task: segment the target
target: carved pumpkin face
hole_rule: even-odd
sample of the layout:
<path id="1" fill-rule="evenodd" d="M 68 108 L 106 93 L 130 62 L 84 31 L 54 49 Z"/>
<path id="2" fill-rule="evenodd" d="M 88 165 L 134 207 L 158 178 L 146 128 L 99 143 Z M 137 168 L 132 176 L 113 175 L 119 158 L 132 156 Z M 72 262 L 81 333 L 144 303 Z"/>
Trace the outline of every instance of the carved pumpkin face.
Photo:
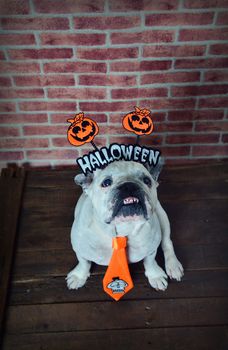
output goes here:
<path id="1" fill-rule="evenodd" d="M 135 107 L 135 111 L 133 112 L 128 113 L 123 119 L 123 125 L 126 130 L 133 132 L 138 135 L 149 134 L 152 132 L 153 128 L 153 123 L 150 115 L 150 111 L 146 109 L 141 109 L 137 107 Z"/>
<path id="2" fill-rule="evenodd" d="M 80 113 L 76 115 L 74 119 L 68 119 L 67 121 L 71 123 L 70 127 L 68 129 L 67 136 L 70 143 L 75 146 L 80 146 L 84 144 L 92 141 L 97 134 L 98 134 L 99 130 L 97 123 L 91 119 L 87 117 L 84 117 L 84 113 Z"/>

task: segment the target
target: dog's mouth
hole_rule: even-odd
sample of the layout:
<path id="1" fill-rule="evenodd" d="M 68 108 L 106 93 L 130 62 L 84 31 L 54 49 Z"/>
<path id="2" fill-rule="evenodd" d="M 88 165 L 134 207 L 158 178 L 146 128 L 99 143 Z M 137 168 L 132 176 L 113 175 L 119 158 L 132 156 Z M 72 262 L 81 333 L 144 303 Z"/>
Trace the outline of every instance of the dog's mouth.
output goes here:
<path id="1" fill-rule="evenodd" d="M 122 199 L 121 198 L 116 201 L 115 205 L 113 210 L 112 219 L 117 218 L 123 220 L 121 221 L 135 220 L 139 219 L 141 217 L 145 217 L 143 218 L 147 219 L 147 212 L 145 204 L 143 198 L 138 197 L 134 196 L 129 196 Z"/>

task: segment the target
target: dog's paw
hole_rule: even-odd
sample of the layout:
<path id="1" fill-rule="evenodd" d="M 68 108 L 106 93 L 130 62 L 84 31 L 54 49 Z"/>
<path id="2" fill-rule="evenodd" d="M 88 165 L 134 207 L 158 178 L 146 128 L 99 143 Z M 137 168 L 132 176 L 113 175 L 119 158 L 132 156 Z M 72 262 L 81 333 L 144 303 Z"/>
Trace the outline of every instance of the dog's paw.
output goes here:
<path id="1" fill-rule="evenodd" d="M 86 280 L 78 278 L 80 277 L 73 275 L 71 276 L 70 276 L 66 278 L 67 282 L 68 289 L 78 289 L 84 286 L 86 282 Z"/>
<path id="2" fill-rule="evenodd" d="M 168 285 L 167 278 L 168 278 L 166 274 L 163 270 L 164 269 L 160 268 L 157 264 L 156 269 L 153 270 L 155 271 L 151 271 L 148 273 L 146 275 L 151 286 L 158 291 L 164 291 L 166 290 Z"/>
<path id="3" fill-rule="evenodd" d="M 151 286 L 158 291 L 165 291 L 167 288 L 168 284 L 167 280 L 167 276 L 165 277 L 161 276 L 159 277 L 153 278 L 149 276 L 148 279 Z"/>
<path id="4" fill-rule="evenodd" d="M 184 270 L 181 263 L 178 260 L 175 256 L 173 257 L 168 258 L 165 265 L 167 274 L 171 279 L 176 279 L 174 280 L 180 281 L 184 274 Z"/>
<path id="5" fill-rule="evenodd" d="M 83 277 L 78 275 L 73 269 L 67 276 L 66 278 L 68 289 L 78 289 L 84 286 L 86 282 L 87 278 L 87 275 L 84 279 Z"/>

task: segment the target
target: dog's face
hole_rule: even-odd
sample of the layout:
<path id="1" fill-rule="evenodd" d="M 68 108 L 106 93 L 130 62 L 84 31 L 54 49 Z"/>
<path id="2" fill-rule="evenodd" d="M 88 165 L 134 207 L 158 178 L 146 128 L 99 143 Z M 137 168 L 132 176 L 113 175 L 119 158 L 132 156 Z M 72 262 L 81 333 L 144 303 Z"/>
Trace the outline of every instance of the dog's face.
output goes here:
<path id="1" fill-rule="evenodd" d="M 94 174 L 86 176 L 82 174 L 75 176 L 75 182 L 81 185 L 85 193 L 90 197 L 98 219 L 108 224 L 125 221 L 123 222 L 131 221 L 148 220 L 152 214 L 157 201 L 157 190 L 156 190 L 158 183 L 154 180 L 149 172 L 142 164 L 131 161 L 118 161 L 112 163 L 102 170 L 96 170 Z"/>

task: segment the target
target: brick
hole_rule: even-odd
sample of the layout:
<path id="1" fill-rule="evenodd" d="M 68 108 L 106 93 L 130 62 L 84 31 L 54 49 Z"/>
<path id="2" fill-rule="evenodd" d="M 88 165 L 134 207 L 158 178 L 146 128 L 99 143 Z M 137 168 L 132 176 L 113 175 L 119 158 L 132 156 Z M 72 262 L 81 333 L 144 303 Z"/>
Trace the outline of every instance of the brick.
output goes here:
<path id="1" fill-rule="evenodd" d="M 166 45 L 160 45 L 158 46 L 145 46 L 143 49 L 143 57 L 179 57 L 196 56 L 200 56 L 204 55 L 206 47 L 207 46 L 201 45 L 194 45 L 196 46 L 190 45 L 174 45 L 170 46 Z"/>
<path id="2" fill-rule="evenodd" d="M 166 122 L 162 123 L 155 123 L 154 128 L 154 132 L 158 133 L 177 132 L 191 132 L 193 127 L 193 123 L 191 122 Z"/>
<path id="3" fill-rule="evenodd" d="M 228 122 L 226 121 L 210 121 L 206 122 L 197 122 L 195 128 L 196 131 L 203 132 L 208 132 L 212 131 L 217 132 L 223 131 L 228 131 Z"/>
<path id="4" fill-rule="evenodd" d="M 1 25 L 2 29 L 7 30 L 30 30 L 28 31 L 35 30 L 65 30 L 69 29 L 69 22 L 68 18 L 56 17 L 47 17 L 45 18 L 37 17 L 15 18 L 7 17 L 9 18 L 2 18 L 1 21 Z"/>
<path id="5" fill-rule="evenodd" d="M 142 75 L 141 76 L 141 83 L 142 85 L 146 84 L 163 83 L 178 83 L 191 82 L 195 82 L 200 80 L 200 72 L 194 72 L 196 71 L 192 72 L 172 72 L 168 73 L 167 71 L 164 75 L 164 73 L 150 73 Z"/>
<path id="6" fill-rule="evenodd" d="M 193 58 L 191 59 L 177 59 L 175 64 L 175 68 L 177 69 L 182 68 L 180 69 L 197 68 L 223 68 L 228 66 L 228 58 L 217 58 L 199 59 Z"/>
<path id="7" fill-rule="evenodd" d="M 0 114 L 0 124 L 20 124 L 27 123 L 25 124 L 32 123 L 43 123 L 48 122 L 48 118 L 47 114 L 43 113 L 36 114 L 32 113 L 27 114 L 19 113 L 15 114 L 9 113 L 11 114 Z"/>
<path id="8" fill-rule="evenodd" d="M 227 26 L 222 28 L 210 29 L 181 29 L 179 35 L 179 41 L 200 41 L 219 40 L 227 40 L 228 38 L 228 30 Z"/>
<path id="9" fill-rule="evenodd" d="M 33 59 L 55 59 L 68 58 L 72 58 L 73 56 L 73 50 L 69 48 L 70 49 L 60 49 L 57 48 L 53 49 L 32 49 L 14 50 L 10 50 L 8 51 L 10 59 L 20 60 Z"/>
<path id="10" fill-rule="evenodd" d="M 136 136 L 132 134 L 133 135 L 115 136 L 110 136 L 110 144 L 114 143 L 125 144 L 135 144 L 136 140 Z"/>
<path id="11" fill-rule="evenodd" d="M 111 36 L 111 40 L 112 44 L 121 44 L 142 43 L 148 43 L 167 42 L 165 43 L 172 42 L 174 39 L 174 31 L 168 30 L 150 30 L 146 31 L 133 33 L 128 33 L 124 32 L 120 33 L 112 33 Z"/>
<path id="12" fill-rule="evenodd" d="M 0 136 L 3 137 L 12 137 L 19 136 L 19 129 L 15 127 L 2 127 L 1 125 L 0 130 Z"/>
<path id="13" fill-rule="evenodd" d="M 141 22 L 141 18 L 138 16 L 103 16 L 102 14 L 102 17 L 94 16 L 96 17 L 75 17 L 74 20 L 74 25 L 75 29 L 93 29 L 104 30 L 119 29 L 117 30 L 123 29 L 132 28 L 140 26 Z"/>
<path id="14" fill-rule="evenodd" d="M 40 135 L 65 135 L 66 131 L 66 127 L 62 126 L 64 125 L 59 126 L 55 125 L 32 125 L 30 126 L 24 126 L 23 129 L 23 133 L 25 136 Z M 67 127 L 67 122 L 66 125 Z"/>
<path id="15" fill-rule="evenodd" d="M 74 149 L 65 150 L 59 149 L 61 150 L 30 150 L 26 152 L 26 155 L 29 160 L 38 159 L 42 159 L 40 160 L 47 159 L 76 159 L 78 156 L 78 152 Z"/>
<path id="16" fill-rule="evenodd" d="M 190 153 L 190 146 L 182 146 L 172 147 L 168 146 L 170 147 L 161 147 L 162 155 L 165 157 L 177 157 L 188 156 Z"/>
<path id="17" fill-rule="evenodd" d="M 35 38 L 33 34 L 0 34 L 0 45 L 8 46 L 17 45 L 34 45 L 35 43 Z"/>
<path id="18" fill-rule="evenodd" d="M 195 144 L 200 143 L 198 144 L 205 143 L 218 143 L 219 139 L 219 135 L 217 134 L 203 134 L 205 135 L 199 134 L 172 134 L 174 135 L 170 135 L 166 136 L 166 143 L 169 144 Z"/>
<path id="19" fill-rule="evenodd" d="M 52 145 L 55 147 L 69 147 L 69 142 L 67 138 L 65 137 L 53 137 L 52 140 Z"/>
<path id="20" fill-rule="evenodd" d="M 166 165 L 177 166 L 182 165 L 180 166 L 193 165 L 201 165 L 205 163 L 207 166 L 208 162 L 208 158 L 197 158 L 181 157 L 175 158 L 171 157 L 167 157 L 166 160 Z"/>
<path id="21" fill-rule="evenodd" d="M 209 51 L 210 54 L 219 55 L 228 55 L 228 44 L 222 43 L 224 44 L 215 44 L 210 46 L 210 50 Z"/>
<path id="22" fill-rule="evenodd" d="M 75 88 L 51 88 L 53 89 L 48 89 L 48 98 L 70 99 L 80 99 L 84 100 L 97 99 L 105 99 L 106 97 L 106 89 L 90 88 L 79 88 L 81 89 Z"/>
<path id="23" fill-rule="evenodd" d="M 40 71 L 40 65 L 37 63 L 31 63 L 13 62 L 0 62 L 0 72 L 7 73 L 39 73 Z"/>
<path id="24" fill-rule="evenodd" d="M 29 14 L 29 0 L 22 0 L 18 1 L 12 0 L 1 0 L 0 7 L 0 11 L 1 15 L 24 15 Z"/>
<path id="25" fill-rule="evenodd" d="M 43 89 L 23 89 L 9 88 L 5 88 L 0 90 L 0 99 L 8 99 L 27 98 L 40 98 L 44 97 L 44 93 Z"/>
<path id="26" fill-rule="evenodd" d="M 14 112 L 16 111 L 16 107 L 15 103 L 11 102 L 0 102 L 0 112 Z"/>
<path id="27" fill-rule="evenodd" d="M 123 128 L 122 124 L 114 124 L 112 125 L 108 124 L 104 124 L 99 127 L 100 131 L 100 135 L 124 135 L 129 133 L 130 132 Z"/>
<path id="28" fill-rule="evenodd" d="M 12 85 L 11 83 L 11 79 L 8 77 L 2 77 L 4 76 L 0 77 L 0 86 L 8 87 Z"/>
<path id="29" fill-rule="evenodd" d="M 85 111 L 89 111 L 95 112 L 93 111 L 100 112 L 107 112 L 112 111 L 110 112 L 117 111 L 126 112 L 134 106 L 135 102 L 136 101 L 126 101 L 122 102 L 117 101 L 119 102 L 80 102 L 79 104 L 80 110 Z"/>
<path id="30" fill-rule="evenodd" d="M 192 98 L 186 99 L 188 98 L 183 99 L 163 98 L 162 99 L 158 99 L 154 100 L 150 99 L 151 100 L 144 100 L 140 101 L 141 105 L 144 105 L 148 108 L 153 110 L 154 109 L 158 110 L 165 109 L 169 109 L 167 110 L 174 109 L 193 109 L 195 106 L 196 100 Z"/>
<path id="31" fill-rule="evenodd" d="M 222 7 L 220 8 L 227 7 L 228 7 L 228 1 L 226 0 L 206 0 L 208 1 L 202 0 L 185 0 L 184 3 L 184 7 L 192 9 L 208 8 L 217 8 Z"/>
<path id="32" fill-rule="evenodd" d="M 216 71 L 208 71 L 204 73 L 204 81 L 207 82 L 224 82 L 228 81 L 228 70 L 220 70 Z"/>
<path id="33" fill-rule="evenodd" d="M 140 64 L 140 69 L 141 71 L 154 70 L 167 70 L 171 68 L 171 61 L 167 60 L 163 60 L 165 61 L 141 61 Z"/>
<path id="34" fill-rule="evenodd" d="M 222 142 L 224 143 L 228 143 L 228 134 L 223 134 L 222 137 Z"/>
<path id="35" fill-rule="evenodd" d="M 79 62 L 58 62 L 48 63 L 44 64 L 44 72 L 47 73 L 68 73 L 66 72 L 75 73 L 106 73 L 107 69 L 106 63 L 102 63 L 81 61 Z"/>
<path id="36" fill-rule="evenodd" d="M 213 97 L 209 98 L 210 97 L 206 98 L 200 98 L 199 103 L 199 108 L 219 108 L 228 107 L 228 98 L 226 97 Z"/>
<path id="37" fill-rule="evenodd" d="M 223 119 L 224 114 L 223 110 L 201 110 L 195 111 L 197 110 L 191 111 L 184 110 L 181 110 L 177 111 L 169 111 L 168 114 L 168 120 L 173 121 L 180 121 L 203 120 L 210 120 Z"/>
<path id="38" fill-rule="evenodd" d="M 7 151 L 5 152 L 1 151 L 0 154 L 0 160 L 14 161 L 21 160 L 24 158 L 24 154 L 23 152 L 15 151 Z"/>
<path id="39" fill-rule="evenodd" d="M 110 144 L 113 143 L 133 144 L 137 143 L 136 142 L 136 134 L 135 136 L 132 132 L 132 136 L 128 135 L 120 136 L 110 136 Z M 143 137 L 141 143 L 143 143 L 144 146 L 150 147 L 154 147 L 162 144 L 163 140 L 163 138 L 161 135 L 157 135 L 153 134 L 152 137 Z"/>
<path id="40" fill-rule="evenodd" d="M 227 158 L 228 150 L 228 145 L 217 145 L 211 146 L 207 145 L 209 146 L 193 146 L 192 152 L 193 156 L 226 156 Z"/>
<path id="41" fill-rule="evenodd" d="M 192 96 L 207 95 L 211 95 L 226 94 L 228 91 L 228 87 L 227 83 L 222 85 L 203 85 L 199 86 L 195 85 L 187 86 L 176 86 L 171 88 L 171 96 L 178 97 Z"/>
<path id="42" fill-rule="evenodd" d="M 69 120 L 69 118 L 74 116 L 73 114 L 71 117 L 70 113 L 66 113 L 67 112 L 63 113 L 51 113 L 51 123 L 54 124 L 65 124 L 65 126 L 68 118 Z"/>
<path id="43" fill-rule="evenodd" d="M 71 115 L 64 113 L 66 114 L 60 113 L 54 113 L 52 114 L 51 115 L 51 121 L 54 125 L 54 123 L 59 123 L 67 125 L 66 124 L 66 120 L 75 115 Z M 86 116 L 90 117 L 98 123 L 103 123 L 107 122 L 107 115 L 104 113 L 93 113 L 92 116 L 88 115 Z"/>
<path id="44" fill-rule="evenodd" d="M 0 60 L 5 60 L 6 59 L 5 54 L 3 51 L 0 51 Z"/>
<path id="45" fill-rule="evenodd" d="M 163 139 L 162 135 L 157 135 L 153 134 L 151 137 L 146 136 L 140 139 L 142 140 L 141 143 L 145 146 L 150 147 L 154 147 L 162 144 L 163 143 Z M 114 143 L 135 144 L 136 140 L 136 134 L 135 136 L 132 132 L 132 136 L 128 135 L 120 136 L 111 136 L 110 139 L 110 144 L 113 143 Z"/>
<path id="46" fill-rule="evenodd" d="M 93 86 L 91 85 L 100 86 L 132 86 L 137 85 L 137 83 L 136 76 L 126 75 L 120 75 L 122 76 L 116 75 L 111 75 L 102 74 L 98 75 L 83 75 L 79 76 L 79 83 L 80 85 L 84 85 Z"/>
<path id="47" fill-rule="evenodd" d="M 138 98 L 157 97 L 165 97 L 168 95 L 168 91 L 167 88 L 147 88 L 149 89 L 144 88 L 140 89 L 136 88 L 131 88 L 133 89 L 115 89 L 111 91 L 111 97 L 114 99 L 118 99 L 133 98 L 138 99 Z"/>
<path id="48" fill-rule="evenodd" d="M 219 25 L 227 25 L 228 21 L 228 11 L 226 12 L 220 12 L 217 17 L 217 21 L 216 24 Z"/>
<path id="49" fill-rule="evenodd" d="M 94 1 L 90 0 L 59 0 L 57 3 L 56 0 L 34 0 L 35 11 L 39 13 L 52 13 L 50 14 L 59 13 L 72 13 L 89 12 L 93 13 L 94 12 L 102 12 L 104 9 L 104 0 L 98 0 Z"/>
<path id="50" fill-rule="evenodd" d="M 53 137 L 52 140 L 52 145 L 55 147 L 72 147 L 66 137 Z M 95 143 L 97 147 L 101 147 L 106 145 L 106 138 L 102 138 L 98 136 L 99 137 L 96 137 Z M 91 149 L 87 151 L 91 151 L 92 149 Z M 75 157 L 76 159 L 76 155 L 75 153 Z M 92 148 L 92 146 L 90 147 Z M 90 143 L 89 144 L 90 146 Z"/>
<path id="51" fill-rule="evenodd" d="M 137 58 L 138 56 L 138 48 L 112 48 L 104 49 L 100 48 L 102 49 L 78 49 L 77 52 L 77 58 L 93 60 L 111 60 L 129 58 Z"/>
<path id="52" fill-rule="evenodd" d="M 52 33 L 44 33 L 40 35 L 41 43 L 43 45 L 60 45 L 65 46 L 74 45 L 86 45 L 90 46 L 97 45 L 105 45 L 106 35 L 102 33 L 94 33 L 84 34 L 86 33 L 80 34 L 66 34 L 60 33 L 62 34 Z"/>
<path id="53" fill-rule="evenodd" d="M 17 86 L 42 86 L 40 87 L 49 86 L 73 86 L 75 85 L 75 81 L 74 76 L 70 74 L 65 74 L 67 75 L 39 75 L 19 76 L 15 76 L 13 77 L 14 81 Z"/>
<path id="54" fill-rule="evenodd" d="M 211 24 L 213 20 L 214 14 L 213 12 L 197 13 L 187 13 L 181 12 L 183 13 L 168 13 L 162 14 L 164 13 L 146 15 L 146 17 L 145 22 L 146 26 L 176 26 L 183 25 L 181 26 L 204 25 Z"/>
<path id="55" fill-rule="evenodd" d="M 4 149 L 10 149 L 14 148 L 15 149 L 19 148 L 23 149 L 34 148 L 46 148 L 49 146 L 49 142 L 47 138 L 30 138 L 32 139 L 26 138 L 15 138 L 3 139 L 3 137 L 0 141 L 0 148 Z"/>
<path id="56" fill-rule="evenodd" d="M 138 11 L 142 10 L 147 11 L 171 10 L 174 10 L 178 8 L 178 0 L 170 0 L 165 2 L 154 0 L 147 1 L 143 0 L 133 0 L 135 1 L 129 0 L 110 0 L 109 5 L 111 10 L 116 11 Z"/>
<path id="57" fill-rule="evenodd" d="M 140 71 L 140 62 L 138 61 L 117 61 L 119 62 L 114 62 L 110 63 L 110 71 L 113 72 L 133 72 Z"/>
<path id="58" fill-rule="evenodd" d="M 171 68 L 171 66 L 172 62 L 170 60 L 166 60 L 162 61 L 163 60 L 155 60 L 153 61 L 140 61 L 142 62 L 136 61 L 124 61 L 114 62 L 110 64 L 110 70 L 115 72 L 123 71 L 121 72 L 126 72 L 134 71 L 132 72 L 138 71 L 142 71 L 161 70 L 167 70 Z"/>
<path id="59" fill-rule="evenodd" d="M 142 143 L 144 145 L 147 147 L 153 147 L 151 148 L 159 146 L 160 147 L 162 146 L 164 142 L 164 138 L 163 135 L 152 134 L 150 137 L 146 137 L 146 136 L 141 140 L 143 140 Z"/>
<path id="60" fill-rule="evenodd" d="M 76 109 L 76 103 L 72 102 L 54 102 L 47 101 L 49 102 L 41 101 L 31 101 L 27 102 L 19 102 L 19 106 L 21 111 L 75 111 Z"/>

